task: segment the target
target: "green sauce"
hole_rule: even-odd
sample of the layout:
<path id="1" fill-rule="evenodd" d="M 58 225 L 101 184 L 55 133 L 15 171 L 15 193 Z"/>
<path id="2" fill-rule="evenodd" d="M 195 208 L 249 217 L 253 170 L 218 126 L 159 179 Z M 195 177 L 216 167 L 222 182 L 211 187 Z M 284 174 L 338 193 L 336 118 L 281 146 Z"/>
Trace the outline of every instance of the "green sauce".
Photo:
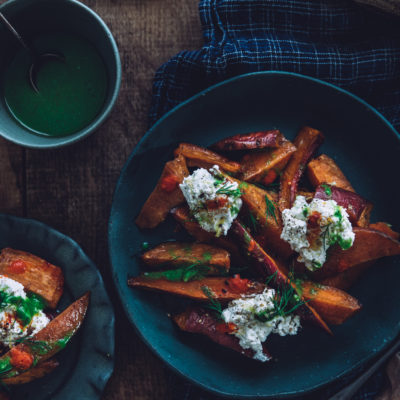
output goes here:
<path id="1" fill-rule="evenodd" d="M 63 136 L 72 134 L 84 128 L 93 121 L 100 111 L 104 103 L 107 92 L 107 73 L 104 63 L 94 46 L 84 39 L 73 35 L 61 33 L 50 33 L 46 35 L 37 36 L 33 41 L 33 45 L 39 55 L 47 52 L 61 54 L 65 57 L 65 62 L 57 61 L 46 62 L 38 71 L 37 82 L 39 93 L 35 92 L 28 82 L 28 71 L 32 61 L 24 49 L 17 53 L 5 73 L 4 80 L 4 98 L 10 112 L 20 124 L 37 134 L 48 136 Z"/>

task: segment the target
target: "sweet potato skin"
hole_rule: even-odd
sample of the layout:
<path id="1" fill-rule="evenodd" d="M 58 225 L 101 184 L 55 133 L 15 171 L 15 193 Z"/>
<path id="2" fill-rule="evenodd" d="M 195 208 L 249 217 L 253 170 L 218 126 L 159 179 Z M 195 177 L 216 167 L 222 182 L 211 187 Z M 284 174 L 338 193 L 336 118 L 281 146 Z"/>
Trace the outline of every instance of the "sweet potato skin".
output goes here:
<path id="1" fill-rule="evenodd" d="M 61 268 L 53 265 L 41 258 L 26 252 L 9 248 L 4 248 L 0 254 L 0 274 L 8 277 L 22 284 L 25 289 L 42 297 L 45 301 L 48 307 L 55 309 L 63 292 L 64 280 L 63 274 Z M 13 266 L 19 265 L 18 270 Z"/>
<path id="2" fill-rule="evenodd" d="M 344 189 L 348 191 L 355 192 L 354 188 L 352 186 L 338 166 L 333 159 L 326 155 L 324 153 L 318 157 L 312 160 L 308 163 L 307 170 L 307 174 L 310 181 L 314 188 L 315 188 L 325 183 L 334 186 Z"/>
<path id="3" fill-rule="evenodd" d="M 221 140 L 209 147 L 213 150 L 218 151 L 225 151 L 246 150 L 255 149 L 274 148 L 279 147 L 282 139 L 282 136 L 279 130 L 269 130 L 263 131 L 235 135 Z"/>
<path id="4" fill-rule="evenodd" d="M 217 330 L 218 322 L 215 317 L 212 316 L 211 313 L 202 309 L 192 309 L 173 317 L 173 319 L 179 328 L 184 331 L 194 333 L 205 335 L 213 341 L 225 347 L 229 348 L 250 358 L 254 356 L 253 350 L 249 349 L 243 349 L 239 343 L 239 339 L 234 336 L 227 333 L 220 332 Z M 263 352 L 268 358 L 272 358 L 264 345 L 263 348 Z"/>
<path id="5" fill-rule="evenodd" d="M 227 172 L 233 173 L 237 173 L 240 169 L 240 164 L 236 162 L 230 160 L 212 151 L 196 145 L 188 143 L 181 143 L 178 148 L 174 152 L 175 156 L 183 156 L 186 160 L 188 167 L 210 168 L 215 165 L 217 165 L 223 170 Z"/>
<path id="6" fill-rule="evenodd" d="M 367 228 L 354 227 L 355 239 L 352 247 L 347 250 L 342 250 L 337 244 L 328 250 L 328 258 L 322 268 L 311 273 L 312 278 L 318 281 L 321 281 L 327 278 L 332 277 L 340 273 L 358 265 L 364 263 L 388 256 L 400 255 L 400 242 L 395 240 L 389 236 L 379 231 Z"/>
<path id="7" fill-rule="evenodd" d="M 163 278 L 157 279 L 149 279 L 144 276 L 128 279 L 128 286 L 135 287 L 162 292 L 184 297 L 199 301 L 209 301 L 209 298 L 203 288 L 207 287 L 213 294 L 218 301 L 227 302 L 240 298 L 242 294 L 246 294 L 261 293 L 265 286 L 259 282 L 249 281 L 244 291 L 238 291 L 236 287 L 230 283 L 232 278 L 220 277 L 207 277 L 203 279 L 186 282 L 179 282 L 169 281 Z"/>
<path id="8" fill-rule="evenodd" d="M 387 223 L 383 222 L 378 222 L 369 225 L 369 229 L 377 230 L 398 241 L 400 238 L 400 234 L 397 232 L 393 231 L 389 225 Z"/>
<path id="9" fill-rule="evenodd" d="M 316 188 L 314 197 L 323 200 L 333 200 L 337 202 L 337 204 L 345 208 L 353 225 L 361 227 L 368 227 L 370 214 L 372 210 L 372 204 L 358 194 L 335 186 L 331 186 L 326 184 L 322 184 Z"/>
<path id="10" fill-rule="evenodd" d="M 22 342 L 15 346 L 0 358 L 0 362 L 6 362 L 12 358 L 11 355 L 12 350 L 16 348 L 22 352 L 30 354 L 36 365 L 49 359 L 61 350 L 69 340 L 77 331 L 83 322 L 89 303 L 90 293 L 88 292 L 73 303 L 66 309 L 51 321 L 41 330 L 30 339 Z M 12 378 L 26 372 L 28 370 L 20 370 L 13 366 L 12 369 L 4 375 L 2 379 Z M 43 342 L 47 344 L 46 350 L 34 345 L 39 342 Z"/>
<path id="11" fill-rule="evenodd" d="M 167 242 L 159 245 L 143 254 L 141 259 L 146 266 L 151 269 L 161 268 L 159 267 L 170 269 L 174 267 L 179 267 L 191 265 L 195 263 L 199 263 L 203 265 L 210 266 L 219 271 L 223 270 L 228 271 L 230 266 L 230 256 L 227 250 L 206 244 L 194 243 L 171 242 Z"/>
<path id="12" fill-rule="evenodd" d="M 38 364 L 29 370 L 19 375 L 15 376 L 11 378 L 2 379 L 2 383 L 6 385 L 16 385 L 25 384 L 42 377 L 48 374 L 52 371 L 59 366 L 59 362 L 54 359 L 50 359 L 42 362 Z"/>
<path id="13" fill-rule="evenodd" d="M 146 201 L 141 210 L 135 222 L 142 229 L 155 227 L 164 221 L 170 210 L 174 207 L 184 202 L 184 197 L 179 187 L 179 183 L 182 183 L 183 179 L 189 174 L 184 157 L 178 155 L 175 159 L 166 163 L 160 178 L 155 188 Z M 166 190 L 162 183 L 170 177 L 176 177 L 176 185 L 170 189 Z"/>
<path id="14" fill-rule="evenodd" d="M 283 170 L 296 150 L 294 144 L 284 138 L 279 148 L 271 150 L 249 153 L 244 155 L 240 163 L 241 165 L 241 169 L 239 178 L 247 182 L 261 182 L 270 172 L 275 170 L 279 173 Z"/>
<path id="15" fill-rule="evenodd" d="M 308 162 L 318 148 L 322 143 L 324 139 L 323 133 L 310 127 L 305 127 L 300 130 L 294 141 L 294 144 L 297 149 L 283 172 L 281 178 L 279 200 L 279 208 L 282 212 L 284 209 L 291 208 L 295 200 L 298 183 L 305 169 Z"/>

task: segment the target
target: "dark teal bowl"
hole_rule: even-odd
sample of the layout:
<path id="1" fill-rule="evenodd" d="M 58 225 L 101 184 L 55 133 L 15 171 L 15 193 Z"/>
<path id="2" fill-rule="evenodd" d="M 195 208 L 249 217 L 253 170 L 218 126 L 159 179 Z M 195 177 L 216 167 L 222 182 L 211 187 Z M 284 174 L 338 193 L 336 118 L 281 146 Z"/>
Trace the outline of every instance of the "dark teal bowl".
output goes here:
<path id="1" fill-rule="evenodd" d="M 295 74 L 278 72 L 263 72 L 238 77 L 217 85 L 188 100 L 167 114 L 143 137 L 123 169 L 114 196 L 109 225 L 109 247 L 115 283 L 128 317 L 148 346 L 170 367 L 200 386 L 215 393 L 236 398 L 244 397 L 281 398 L 307 393 L 335 381 L 360 368 L 389 345 L 400 332 L 400 292 L 397 285 L 400 280 L 400 256 L 381 260 L 372 270 L 368 271 L 350 292 L 364 304 L 361 312 L 341 326 L 333 327 L 334 337 L 329 336 L 316 328 L 306 326 L 298 336 L 286 338 L 273 337 L 267 346 L 277 360 L 266 364 L 244 358 L 199 337 L 179 332 L 167 314 L 183 307 L 183 301 L 171 297 L 132 289 L 127 286 L 127 277 L 137 275 L 140 270 L 137 258 L 143 241 L 154 245 L 165 240 L 183 236 L 174 232 L 175 223 L 169 219 L 155 230 L 142 231 L 133 223 L 143 204 L 157 182 L 165 162 L 172 158 L 174 148 L 182 141 L 207 146 L 220 139 L 237 133 L 278 128 L 290 139 L 306 124 L 322 130 L 326 138 L 321 150 L 335 159 L 357 191 L 374 203 L 372 221 L 390 221 L 396 229 L 400 229 L 400 189 L 394 176 L 398 170 L 400 154 L 400 139 L 398 134 L 380 114 L 362 100 L 343 90 L 318 80 Z"/>
<path id="2" fill-rule="evenodd" d="M 36 33 L 58 31 L 73 33 L 86 39 L 96 47 L 105 64 L 108 77 L 108 90 L 104 105 L 96 117 L 88 126 L 73 134 L 61 137 L 49 137 L 36 135 L 16 121 L 9 112 L 2 95 L 0 99 L 0 135 L 9 140 L 24 147 L 44 149 L 55 148 L 71 144 L 83 139 L 99 128 L 109 115 L 116 102 L 120 88 L 121 80 L 121 64 L 117 46 L 111 32 L 102 19 L 88 7 L 76 0 L 10 0 L 0 6 L 0 10 L 11 21 L 21 34 L 27 38 L 31 37 Z M 5 69 L 18 46 L 14 40 L 10 40 L 10 35 L 0 23 L 0 83 Z M 2 89 L 0 85 L 0 93 Z"/>
<path id="3" fill-rule="evenodd" d="M 59 304 L 60 311 L 64 309 L 87 291 L 91 292 L 89 307 L 83 324 L 66 348 L 54 357 L 61 363 L 55 370 L 48 375 L 31 383 L 11 388 L 12 399 L 36 400 L 61 400 L 74 399 L 99 400 L 106 384 L 113 371 L 114 363 L 114 311 L 106 290 L 101 276 L 97 268 L 76 242 L 61 233 L 38 221 L 0 214 L 0 249 L 8 247 L 29 252 L 43 258 L 52 263 L 62 268 L 65 280 L 64 291 Z"/>

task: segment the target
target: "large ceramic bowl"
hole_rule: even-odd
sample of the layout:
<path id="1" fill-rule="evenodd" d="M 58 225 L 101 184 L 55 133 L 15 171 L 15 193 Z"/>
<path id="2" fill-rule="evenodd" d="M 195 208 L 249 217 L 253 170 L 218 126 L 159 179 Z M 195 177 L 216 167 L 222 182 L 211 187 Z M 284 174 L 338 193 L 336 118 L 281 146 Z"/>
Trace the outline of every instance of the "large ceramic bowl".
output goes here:
<path id="1" fill-rule="evenodd" d="M 0 135 L 13 142 L 26 147 L 43 149 L 59 147 L 74 143 L 93 133 L 103 123 L 110 113 L 116 101 L 119 92 L 121 80 L 121 64 L 118 49 L 111 32 L 102 19 L 88 7 L 76 0 L 10 0 L 0 6 L 0 10 L 12 23 L 25 38 L 32 38 L 36 33 L 51 32 L 62 32 L 71 33 L 83 37 L 96 47 L 105 64 L 108 77 L 108 90 L 105 101 L 99 113 L 89 125 L 77 132 L 68 136 L 58 137 L 43 136 L 34 134 L 15 120 L 9 112 L 1 94 L 0 101 Z M 6 68 L 18 45 L 6 29 L 0 23 L 0 82 Z M 2 93 L 2 87 L 0 83 L 0 92 Z"/>
<path id="2" fill-rule="evenodd" d="M 161 174 L 164 163 L 172 158 L 174 148 L 182 141 L 207 146 L 220 139 L 237 133 L 279 128 L 288 139 L 293 139 L 301 126 L 308 125 L 323 130 L 326 140 L 320 150 L 335 159 L 357 191 L 374 203 L 372 221 L 390 221 L 396 229 L 400 229 L 400 187 L 395 175 L 398 171 L 400 152 L 400 137 L 382 116 L 365 102 L 345 91 L 318 80 L 290 73 L 264 72 L 237 77 L 208 89 L 179 106 L 162 118 L 144 137 L 133 152 L 122 172 L 116 188 L 109 224 L 109 245 L 115 283 L 128 317 L 149 347 L 169 366 L 198 385 L 215 393 L 236 397 L 279 398 L 307 393 L 335 381 L 360 368 L 387 347 L 400 332 L 400 292 L 397 287 L 400 277 L 400 257 L 380 260 L 374 268 L 366 273 L 350 292 L 363 303 L 363 310 L 343 325 L 332 327 L 334 337 L 307 325 L 297 337 L 272 337 L 267 346 L 276 359 L 272 362 L 264 364 L 244 358 L 197 336 L 180 332 L 167 315 L 185 306 L 182 300 L 159 294 L 130 289 L 127 285 L 127 277 L 138 275 L 140 269 L 136 255 L 140 253 L 142 241 L 154 245 L 168 239 L 182 237 L 174 231 L 175 223 L 170 219 L 154 230 L 139 230 L 134 221 Z"/>

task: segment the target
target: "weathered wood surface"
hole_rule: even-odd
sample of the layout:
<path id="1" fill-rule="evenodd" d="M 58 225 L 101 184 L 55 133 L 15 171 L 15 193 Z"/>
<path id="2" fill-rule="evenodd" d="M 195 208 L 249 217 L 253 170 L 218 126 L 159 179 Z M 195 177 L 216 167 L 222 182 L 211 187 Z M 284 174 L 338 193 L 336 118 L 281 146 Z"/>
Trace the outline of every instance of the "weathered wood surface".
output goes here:
<path id="1" fill-rule="evenodd" d="M 121 169 L 128 156 L 147 128 L 147 115 L 151 98 L 152 79 L 157 68 L 180 50 L 201 47 L 202 40 L 196 0 L 82 0 L 103 18 L 112 30 L 119 46 L 123 70 L 123 80 L 119 100 L 109 120 L 94 134 L 82 142 L 63 149 L 47 151 L 25 150 L 0 138 L 0 212 L 35 218 L 74 238 L 97 264 L 103 275 L 108 290 L 113 300 L 117 315 L 116 346 L 116 368 L 102 397 L 108 400 L 136 400 L 173 398 L 175 377 L 144 345 L 126 319 L 111 281 L 107 249 L 107 224 L 113 191 Z"/>

